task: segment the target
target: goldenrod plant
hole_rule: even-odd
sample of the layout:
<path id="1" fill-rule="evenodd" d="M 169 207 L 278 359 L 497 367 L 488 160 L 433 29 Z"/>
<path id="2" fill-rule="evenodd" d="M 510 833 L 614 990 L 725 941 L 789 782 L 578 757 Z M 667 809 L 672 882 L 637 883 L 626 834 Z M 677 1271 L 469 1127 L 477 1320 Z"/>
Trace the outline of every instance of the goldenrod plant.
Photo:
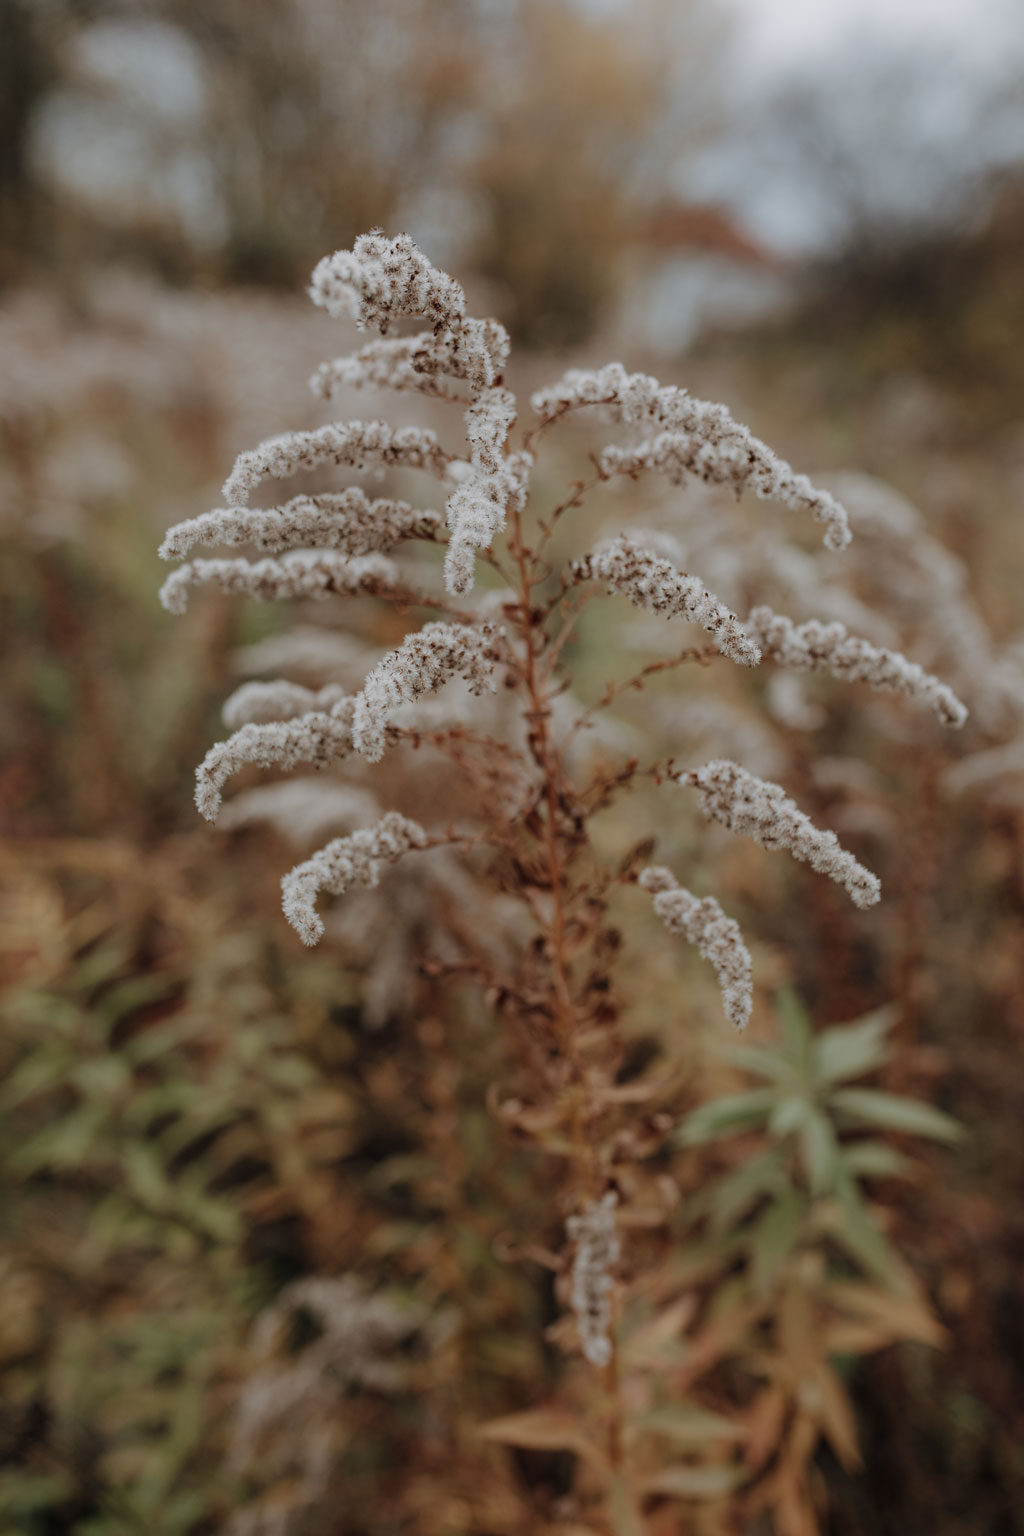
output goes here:
<path id="1" fill-rule="evenodd" d="M 765 1079 L 764 1087 L 706 1103 L 684 1118 L 693 1083 L 638 1056 L 633 1025 L 637 893 L 715 968 L 726 1018 L 764 1033 L 773 1012 L 741 928 L 708 890 L 722 842 L 691 833 L 684 868 L 652 859 L 694 794 L 704 819 L 770 850 L 783 849 L 868 909 L 881 898 L 879 879 L 777 783 L 722 754 L 689 768 L 672 755 L 644 762 L 599 727 L 623 692 L 677 669 L 818 672 L 905 700 L 957 728 L 967 712 L 951 687 L 894 648 L 854 634 L 843 621 L 796 620 L 756 599 L 745 614 L 715 595 L 678 539 L 633 528 L 594 541 L 582 531 L 600 497 L 651 477 L 752 495 L 818 521 L 828 550 L 843 552 L 852 535 L 843 503 L 794 470 L 725 409 L 618 365 L 567 374 L 532 395 L 530 418 L 516 438 L 519 407 L 506 382 L 510 341 L 498 321 L 470 319 L 462 286 L 432 265 L 408 237 L 371 232 L 318 264 L 309 290 L 316 305 L 382 337 L 317 370 L 311 385 L 322 400 L 382 387 L 457 406 L 466 437 L 449 449 L 433 427 L 351 419 L 272 437 L 237 458 L 218 507 L 171 528 L 160 553 L 182 562 L 162 587 L 165 607 L 180 614 L 201 587 L 267 599 L 315 599 L 390 606 L 392 644 L 356 688 L 283 679 L 244 683 L 224 707 L 233 734 L 210 750 L 197 772 L 196 805 L 207 819 L 259 817 L 258 793 L 274 823 L 346 827 L 283 877 L 283 912 L 305 945 L 317 945 L 335 920 L 328 896 L 356 906 L 390 870 L 393 891 L 434 858 L 457 859 L 462 885 L 448 881 L 448 913 L 420 926 L 417 962 L 423 1043 L 441 1052 L 460 1026 L 467 985 L 488 1025 L 492 1124 L 525 1161 L 534 1185 L 527 1206 L 506 1212 L 518 1238 L 498 1244 L 507 1260 L 553 1275 L 555 1310 L 544 1335 L 563 1360 L 522 1383 L 507 1407 L 451 1450 L 472 1459 L 494 1444 L 564 1457 L 550 1496 L 488 1517 L 511 1532 L 529 1504 L 535 1530 L 639 1536 L 679 1530 L 678 1500 L 702 1505 L 694 1530 L 730 1532 L 769 1507 L 783 1536 L 815 1531 L 821 1494 L 810 1463 L 823 1433 L 846 1467 L 857 1462 L 856 1430 L 834 1361 L 900 1337 L 939 1338 L 910 1274 L 887 1244 L 862 1186 L 904 1168 L 871 1127 L 949 1139 L 956 1129 L 935 1109 L 869 1088 L 845 1086 L 880 1065 L 885 1028 L 878 1018 L 814 1035 L 795 1004 L 784 1004 L 784 1046 L 744 1046 L 734 1064 Z M 603 593 L 622 596 L 664 624 L 665 652 L 585 706 L 573 695 L 571 659 L 585 608 Z M 591 472 L 549 505 L 540 461 L 542 445 L 565 418 L 592 410 L 627 435 L 591 456 Z M 444 512 L 358 486 L 304 492 L 279 505 L 254 505 L 254 495 L 296 475 L 333 468 L 368 477 L 424 475 L 438 489 Z M 694 1149 L 740 1131 L 757 1143 L 720 1182 L 693 1192 Z M 607 819 L 633 790 L 661 790 L 664 818 L 615 848 Z M 223 798 L 230 780 L 249 767 L 338 771 L 329 805 L 315 777 Z M 666 993 L 658 1004 L 682 1034 L 695 1022 L 688 997 Z M 192 556 L 202 546 L 251 547 L 257 558 Z M 288 1520 L 243 1529 L 305 1530 L 309 1500 Z M 327 1466 L 302 1473 L 315 1489 L 330 1483 Z M 476 1529 L 473 1511 L 436 1530 Z M 427 323 L 416 334 L 388 334 L 412 319 Z"/>

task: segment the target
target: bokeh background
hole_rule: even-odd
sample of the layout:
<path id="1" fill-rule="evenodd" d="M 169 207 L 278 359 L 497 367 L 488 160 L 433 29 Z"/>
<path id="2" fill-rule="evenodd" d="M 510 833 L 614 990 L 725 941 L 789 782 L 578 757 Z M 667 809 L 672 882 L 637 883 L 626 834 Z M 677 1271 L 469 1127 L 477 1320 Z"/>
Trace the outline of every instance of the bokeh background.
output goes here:
<path id="1" fill-rule="evenodd" d="M 467 1219 L 457 1255 L 437 1236 L 448 1189 L 486 1183 L 496 1143 L 481 1106 L 487 1082 L 422 1066 L 436 1042 L 425 1025 L 416 1064 L 402 1057 L 408 997 L 377 985 L 368 1014 L 366 965 L 350 953 L 302 953 L 277 912 L 277 879 L 289 851 L 273 831 L 211 832 L 194 816 L 191 770 L 221 729 L 218 702 L 289 615 L 211 596 L 178 621 L 159 608 L 157 543 L 169 523 L 211 507 L 237 450 L 312 418 L 303 383 L 315 362 L 349 344 L 302 295 L 314 261 L 374 225 L 406 230 L 514 335 L 513 386 L 611 356 L 727 405 L 801 470 L 875 475 L 917 506 L 924 536 L 961 562 L 963 600 L 1005 659 L 1024 626 L 1024 15 L 1018 0 L 187 0 L 0 0 L 0 985 L 3 999 L 0 1254 L 0 1530 L 13 1536 L 519 1530 L 519 1505 L 481 1507 L 491 1463 L 470 1467 L 459 1495 L 438 1493 L 451 1446 L 408 1403 L 475 1390 L 497 1411 L 500 1381 L 532 1381 L 541 1367 L 514 1344 L 534 1304 L 514 1272 L 486 1271 L 471 1366 L 447 1360 L 444 1305 L 494 1246 Z M 906 737 L 894 754 L 863 744 L 856 714 L 790 760 L 865 749 L 883 778 L 902 939 L 803 930 L 798 904 L 772 917 L 772 936 L 822 1024 L 900 996 L 903 1086 L 945 1105 L 971 1133 L 893 1206 L 893 1229 L 948 1331 L 946 1348 L 884 1351 L 851 1381 L 866 1457 L 859 1479 L 826 1465 L 834 1533 L 999 1536 L 1024 1530 L 1024 1072 L 1024 752 L 997 722 L 971 746 L 1004 754 L 976 794 L 942 797 L 938 748 Z M 287 1282 L 331 1276 L 341 1339 L 354 1306 L 362 1334 L 397 1348 L 413 1377 L 397 1419 L 371 1359 L 329 1411 L 310 1388 L 290 1432 L 307 1442 L 326 1411 L 344 1423 L 353 1505 L 238 1507 L 252 1469 L 231 1419 L 260 1354 L 252 1330 Z M 370 1304 L 345 1278 L 367 1271 L 416 1296 L 406 1316 Z M 382 1493 L 399 1462 L 410 1474 L 394 1510 Z"/>

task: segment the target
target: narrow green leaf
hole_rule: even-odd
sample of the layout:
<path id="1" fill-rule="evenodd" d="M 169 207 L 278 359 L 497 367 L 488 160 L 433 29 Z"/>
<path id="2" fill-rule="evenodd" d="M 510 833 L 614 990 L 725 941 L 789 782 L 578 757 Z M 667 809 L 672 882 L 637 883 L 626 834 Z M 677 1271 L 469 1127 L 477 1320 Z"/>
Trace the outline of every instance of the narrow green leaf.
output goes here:
<path id="1" fill-rule="evenodd" d="M 798 1192 L 792 1191 L 781 1197 L 767 1208 L 757 1225 L 751 1242 L 752 1268 L 752 1279 L 755 1290 L 766 1293 L 799 1239 L 806 1210 L 805 1200 Z"/>
<path id="2" fill-rule="evenodd" d="M 47 1168 L 76 1168 L 84 1161 L 105 1120 L 104 1107 L 92 1104 L 83 1104 L 54 1124 L 46 1127 L 16 1149 L 11 1155 L 10 1161 L 12 1166 L 26 1173 L 32 1173 Z"/>
<path id="3" fill-rule="evenodd" d="M 736 1134 L 765 1122 L 777 1097 L 776 1089 L 762 1088 L 738 1094 L 723 1096 L 699 1107 L 688 1116 L 676 1133 L 682 1145 L 695 1145 L 723 1136 Z"/>
<path id="4" fill-rule="evenodd" d="M 22 1060 L 10 1074 L 0 1094 L 0 1108 L 12 1108 L 44 1091 L 57 1087 L 66 1080 L 74 1062 L 74 1058 L 60 1043 L 51 1047 L 48 1041 L 46 1046 L 41 1045 Z"/>
<path id="5" fill-rule="evenodd" d="M 843 1145 L 841 1152 L 842 1162 L 847 1173 L 855 1177 L 907 1177 L 913 1174 L 915 1166 L 911 1160 L 883 1142 L 866 1140 Z"/>
<path id="6" fill-rule="evenodd" d="M 128 1142 L 121 1150 L 121 1160 L 131 1193 L 146 1208 L 158 1211 L 166 1208 L 170 1191 L 166 1173 L 152 1146 L 141 1142 Z"/>
<path id="7" fill-rule="evenodd" d="M 767 1193 L 778 1193 L 787 1188 L 788 1183 L 783 1166 L 783 1153 L 778 1147 L 772 1148 L 743 1164 L 739 1168 L 716 1181 L 702 1192 L 701 1203 L 710 1216 L 713 1230 L 721 1232 L 742 1218 L 753 1203 Z"/>
<path id="8" fill-rule="evenodd" d="M 821 1082 L 832 1083 L 862 1076 L 880 1066 L 892 1054 L 886 1037 L 893 1022 L 892 1009 L 882 1009 L 866 1018 L 853 1023 L 829 1028 L 815 1038 L 813 1048 L 815 1077 Z"/>
<path id="9" fill-rule="evenodd" d="M 796 993 L 791 988 L 784 988 L 777 993 L 775 999 L 776 1013 L 781 1027 L 784 1053 L 798 1074 L 809 1078 L 812 1065 L 813 1034 L 807 1012 Z"/>
<path id="10" fill-rule="evenodd" d="M 109 1026 L 172 993 L 177 985 L 170 978 L 163 976 L 140 975 L 131 977 L 110 987 L 95 1008 L 96 1014 Z"/>
<path id="11" fill-rule="evenodd" d="M 801 1160 L 812 1191 L 820 1195 L 834 1184 L 839 1164 L 839 1147 L 830 1119 L 819 1110 L 810 1108 L 801 1130 L 800 1139 Z"/>
<path id="12" fill-rule="evenodd" d="M 87 1058 L 76 1065 L 70 1073 L 70 1080 L 86 1099 L 94 1101 L 111 1099 L 122 1093 L 130 1086 L 131 1076 L 128 1066 L 113 1052 Z"/>
<path id="13" fill-rule="evenodd" d="M 929 1105 L 920 1101 L 875 1090 L 854 1088 L 837 1090 L 830 1098 L 830 1103 L 834 1109 L 853 1119 L 886 1128 L 942 1141 L 953 1142 L 961 1140 L 965 1133 L 963 1127 L 951 1117 Z"/>
<path id="14" fill-rule="evenodd" d="M 872 1218 L 853 1181 L 842 1177 L 837 1182 L 834 1220 L 830 1224 L 833 1238 L 867 1272 L 902 1294 L 907 1291 L 908 1281 L 899 1259 Z"/>
<path id="15" fill-rule="evenodd" d="M 766 1047 L 732 1044 L 723 1048 L 722 1055 L 731 1064 L 754 1075 L 763 1077 L 777 1083 L 792 1081 L 794 1074 L 791 1062 L 785 1058 L 777 1047 Z"/>
<path id="16" fill-rule="evenodd" d="M 768 1124 L 768 1132 L 775 1139 L 782 1140 L 803 1127 L 812 1111 L 812 1106 L 804 1096 L 799 1094 L 789 1094 L 777 1102 L 771 1113 Z"/>

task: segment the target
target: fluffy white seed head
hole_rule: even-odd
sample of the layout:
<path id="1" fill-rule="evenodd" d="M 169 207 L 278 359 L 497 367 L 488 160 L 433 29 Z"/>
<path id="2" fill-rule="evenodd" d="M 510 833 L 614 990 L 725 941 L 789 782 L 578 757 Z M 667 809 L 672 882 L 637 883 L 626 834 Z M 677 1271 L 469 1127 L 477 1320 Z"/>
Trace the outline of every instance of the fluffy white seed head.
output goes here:
<path id="1" fill-rule="evenodd" d="M 832 831 L 818 829 L 777 784 L 760 779 L 731 761 L 717 759 L 679 777 L 679 783 L 699 790 L 702 814 L 768 849 L 787 848 L 794 857 L 844 886 L 857 907 L 872 906 L 880 897 L 880 881 L 841 846 Z"/>
<path id="2" fill-rule="evenodd" d="M 474 695 L 494 690 L 493 670 L 500 657 L 501 632 L 490 626 L 460 626 L 437 621 L 408 636 L 402 645 L 386 655 L 368 676 L 355 704 L 353 723 L 353 742 L 356 750 L 373 762 L 383 755 L 386 727 L 394 709 L 413 702 L 426 693 L 435 691 L 455 677 L 464 678 Z"/>
<path id="3" fill-rule="evenodd" d="M 579 406 L 600 405 L 615 418 L 646 429 L 654 435 L 634 447 L 609 447 L 599 455 L 601 475 L 636 475 L 647 469 L 664 475 L 675 485 L 691 474 L 708 483 L 730 485 L 738 495 L 746 490 L 797 509 L 808 510 L 827 527 L 823 540 L 829 548 L 842 549 L 851 539 L 845 508 L 827 491 L 817 489 L 732 416 L 724 405 L 695 398 L 682 389 L 661 386 L 654 377 L 627 373 L 621 364 L 614 363 L 595 371 L 570 370 L 559 382 L 533 395 L 532 404 L 544 422 Z"/>
<path id="4" fill-rule="evenodd" d="M 439 335 L 427 332 L 412 337 L 372 342 L 350 355 L 322 364 L 310 380 L 311 391 L 323 399 L 333 399 L 346 388 L 386 388 L 451 398 L 449 380 L 464 381 L 475 391 L 492 387 L 504 371 L 509 351 L 509 337 L 497 321 L 466 319 Z"/>
<path id="5" fill-rule="evenodd" d="M 419 824 L 395 812 L 388 812 L 376 826 L 333 840 L 307 860 L 295 867 L 282 881 L 284 914 L 306 945 L 314 945 L 323 936 L 324 924 L 316 910 L 316 901 L 322 891 L 340 896 L 353 886 L 375 887 L 378 882 L 382 863 L 394 863 L 409 850 L 427 847 L 427 835 Z"/>
<path id="6" fill-rule="evenodd" d="M 726 915 L 714 897 L 698 898 L 679 884 L 669 869 L 659 866 L 648 866 L 639 875 L 639 886 L 652 895 L 654 909 L 670 931 L 681 934 L 697 947 L 702 957 L 711 962 L 717 974 L 726 1016 L 739 1029 L 745 1028 L 749 1020 L 752 1004 L 751 958 L 738 924 Z"/>
<path id="7" fill-rule="evenodd" d="M 525 503 L 531 459 L 528 454 L 507 455 L 507 440 L 517 411 L 513 394 L 498 386 L 479 393 L 464 413 L 471 458 L 459 475 L 458 482 L 447 503 L 447 520 L 451 534 L 445 567 L 446 587 L 454 594 L 463 594 L 473 586 L 474 551 L 487 548 L 504 525 L 510 508 L 520 509 Z"/>
<path id="8" fill-rule="evenodd" d="M 228 593 L 246 595 L 263 601 L 294 597 L 324 597 L 334 594 L 380 594 L 395 583 L 397 574 L 392 563 L 383 556 L 373 555 L 352 559 L 334 550 L 298 550 L 280 557 L 251 562 L 244 559 L 218 559 L 189 561 L 167 577 L 160 591 L 160 601 L 170 613 L 180 614 L 186 611 L 191 590 L 196 587 L 213 585 Z"/>
<path id="9" fill-rule="evenodd" d="M 611 1314 L 612 1269 L 620 1257 L 621 1247 L 616 1231 L 615 1209 L 619 1199 L 616 1192 L 611 1190 L 599 1199 L 588 1201 L 580 1213 L 569 1217 L 566 1226 L 568 1237 L 575 1245 L 572 1275 L 571 1302 L 580 1337 L 583 1356 L 595 1367 L 604 1368 L 611 1362 L 613 1350 L 610 1334 Z"/>
<path id="10" fill-rule="evenodd" d="M 423 469 L 443 479 L 450 458 L 441 448 L 435 433 L 429 429 L 411 426 L 395 430 L 382 421 L 331 423 L 312 430 L 288 432 L 266 439 L 255 449 L 240 453 L 222 491 L 226 501 L 233 506 L 247 506 L 251 492 L 267 479 L 288 479 L 294 474 L 330 464 L 362 471 L 395 468 Z"/>
<path id="11" fill-rule="evenodd" d="M 435 539 L 442 518 L 436 511 L 415 508 L 404 502 L 388 498 L 370 499 L 360 487 L 350 487 L 339 493 L 296 496 L 281 506 L 265 510 L 234 507 L 214 509 L 170 528 L 158 552 L 163 559 L 181 559 L 196 545 L 252 546 L 269 554 L 302 547 L 333 548 L 352 556 L 387 551 L 406 539 Z"/>
<path id="12" fill-rule="evenodd" d="M 823 542 L 831 549 L 843 549 L 851 539 L 845 509 L 826 491 L 817 491 L 807 476 L 796 474 L 788 464 L 742 427 L 732 422 L 722 406 L 709 409 L 723 412 L 733 430 L 729 432 L 720 431 L 718 416 L 710 416 L 706 428 L 687 432 L 665 432 L 632 448 L 610 447 L 602 451 L 597 462 L 604 478 L 622 474 L 634 477 L 647 470 L 664 475 L 673 484 L 681 484 L 688 473 L 708 483 L 728 485 L 739 495 L 748 489 L 762 499 L 773 499 L 796 510 L 810 510 L 815 518 L 827 524 Z"/>
<path id="13" fill-rule="evenodd" d="M 775 499 L 792 507 L 809 510 L 826 525 L 825 542 L 830 548 L 843 548 L 850 540 L 847 512 L 829 492 L 817 489 L 735 419 L 723 405 L 698 399 L 679 388 L 661 385 L 651 376 L 627 373 L 621 364 L 613 363 L 596 371 L 570 370 L 557 383 L 534 394 L 531 403 L 543 422 L 580 406 L 599 405 L 613 418 L 648 430 L 654 437 L 634 448 L 607 448 L 599 459 L 602 474 L 636 474 L 647 468 L 666 475 L 675 484 L 691 473 L 709 483 L 731 485 L 738 494 L 748 489 L 761 497 Z"/>
<path id="14" fill-rule="evenodd" d="M 575 580 L 598 579 L 604 581 L 610 591 L 627 595 L 635 605 L 666 617 L 684 617 L 714 636 L 717 648 L 736 662 L 748 666 L 757 664 L 762 657 L 759 648 L 735 615 L 707 590 L 698 578 L 678 570 L 671 562 L 627 537 L 623 536 L 603 544 L 590 554 L 574 562 L 570 568 Z"/>
<path id="15" fill-rule="evenodd" d="M 208 821 L 216 820 L 222 801 L 223 788 L 229 779 L 250 763 L 265 768 L 277 765 L 287 770 L 305 762 L 320 768 L 344 759 L 352 752 L 352 723 L 354 699 L 343 699 L 328 713 L 307 714 L 288 721 L 244 725 L 229 738 L 211 748 L 197 769 L 195 799 L 198 810 Z"/>
<path id="16" fill-rule="evenodd" d="M 431 264 L 406 233 L 390 239 L 377 229 L 356 239 L 352 250 L 340 250 L 322 259 L 314 269 L 309 292 L 314 302 L 336 318 L 350 315 L 361 329 L 371 324 L 384 335 L 394 320 L 403 317 L 422 317 L 439 329 L 458 323 L 465 314 L 465 293 L 457 281 Z"/>
<path id="17" fill-rule="evenodd" d="M 815 620 L 799 625 L 765 605 L 753 609 L 744 626 L 769 658 L 798 671 L 826 671 L 843 680 L 864 682 L 872 689 L 900 694 L 933 710 L 944 724 L 959 729 L 968 717 L 966 708 L 949 687 L 898 652 L 872 645 L 868 640 L 849 635 L 842 622 L 826 624 Z"/>

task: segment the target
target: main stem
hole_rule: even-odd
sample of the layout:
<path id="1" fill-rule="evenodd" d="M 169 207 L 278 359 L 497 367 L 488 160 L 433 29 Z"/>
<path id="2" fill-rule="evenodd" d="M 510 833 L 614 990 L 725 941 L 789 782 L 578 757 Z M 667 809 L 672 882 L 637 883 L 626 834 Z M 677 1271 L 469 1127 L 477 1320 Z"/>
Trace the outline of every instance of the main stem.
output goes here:
<path id="1" fill-rule="evenodd" d="M 580 1059 L 576 1041 L 578 1018 L 573 996 L 568 951 L 563 857 L 558 830 L 560 759 L 551 739 L 550 687 L 553 669 L 549 667 L 542 681 L 538 667 L 539 651 L 534 643 L 538 630 L 545 636 L 533 612 L 531 556 L 523 541 L 521 516 L 513 513 L 510 544 L 519 576 L 520 623 L 524 644 L 524 681 L 529 701 L 530 747 L 542 777 L 544 806 L 543 835 L 551 900 L 547 942 L 552 963 L 555 1009 L 563 1055 L 572 1073 L 572 1142 L 575 1159 L 586 1174 L 591 1199 L 599 1197 L 602 1181 L 598 1150 L 593 1140 L 591 1096 L 584 1063 Z M 615 1352 L 603 1376 L 610 1411 L 607 1424 L 607 1450 L 611 1466 L 619 1470 L 623 1460 L 623 1409 L 619 1390 L 617 1358 Z"/>
<path id="2" fill-rule="evenodd" d="M 579 1163 L 587 1170 L 592 1196 L 599 1194 L 600 1176 L 598 1155 L 589 1135 L 589 1095 L 584 1068 L 576 1046 L 578 1018 L 573 996 L 568 951 L 563 857 L 558 832 L 558 778 L 560 765 L 551 739 L 549 678 L 542 681 L 538 667 L 539 651 L 535 642 L 538 625 L 533 613 L 531 556 L 523 540 L 521 516 L 513 512 L 510 549 L 516 561 L 524 653 L 524 681 L 528 697 L 531 750 L 542 777 L 544 810 L 542 835 L 550 895 L 550 918 L 545 939 L 551 959 L 555 1009 L 560 1047 L 573 1075 L 573 1146 Z"/>

